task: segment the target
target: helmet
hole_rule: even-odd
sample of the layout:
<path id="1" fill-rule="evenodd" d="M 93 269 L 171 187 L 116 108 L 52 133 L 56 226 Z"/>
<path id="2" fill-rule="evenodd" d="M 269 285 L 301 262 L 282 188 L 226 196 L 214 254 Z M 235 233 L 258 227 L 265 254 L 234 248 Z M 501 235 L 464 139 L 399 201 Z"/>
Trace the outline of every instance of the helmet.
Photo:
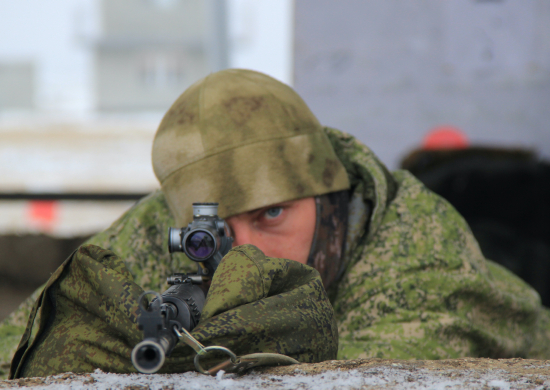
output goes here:
<path id="1" fill-rule="evenodd" d="M 288 86 L 266 75 L 250 70 L 231 69 L 213 73 L 192 85 L 179 97 L 165 115 L 155 135 L 152 154 L 154 171 L 179 226 L 184 226 L 192 220 L 192 202 L 219 202 L 219 216 L 224 218 L 273 204 L 348 189 L 349 183 L 347 173 L 335 153 L 321 125 L 301 98 Z"/>

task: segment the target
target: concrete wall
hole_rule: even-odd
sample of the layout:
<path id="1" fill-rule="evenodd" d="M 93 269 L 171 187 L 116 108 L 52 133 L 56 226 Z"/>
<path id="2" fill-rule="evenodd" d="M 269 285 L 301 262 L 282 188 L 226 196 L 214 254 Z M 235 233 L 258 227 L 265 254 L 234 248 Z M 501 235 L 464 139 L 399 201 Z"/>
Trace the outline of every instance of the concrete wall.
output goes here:
<path id="1" fill-rule="evenodd" d="M 363 0 L 296 0 L 295 19 L 295 57 L 294 86 L 323 123 L 352 133 L 368 145 L 392 168 L 396 168 L 400 159 L 407 151 L 420 144 L 423 136 L 430 128 L 444 123 L 461 127 L 473 143 L 532 147 L 550 159 L 550 2 L 543 0 L 524 1 L 422 0 L 412 2 Z"/>

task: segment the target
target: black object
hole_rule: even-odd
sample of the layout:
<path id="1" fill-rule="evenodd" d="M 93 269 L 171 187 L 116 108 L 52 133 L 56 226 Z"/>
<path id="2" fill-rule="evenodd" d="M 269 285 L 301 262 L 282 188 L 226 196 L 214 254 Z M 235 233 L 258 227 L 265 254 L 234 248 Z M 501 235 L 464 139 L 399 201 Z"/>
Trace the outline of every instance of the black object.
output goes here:
<path id="1" fill-rule="evenodd" d="M 205 295 L 200 285 L 212 278 L 222 258 L 231 248 L 233 240 L 228 226 L 225 221 L 217 216 L 218 203 L 193 203 L 193 221 L 185 228 L 169 228 L 169 249 L 171 253 L 176 251 L 185 252 L 189 258 L 198 263 L 198 274 L 187 274 L 177 273 L 167 278 L 167 283 L 172 286 L 161 295 L 155 292 L 145 292 L 140 298 L 140 308 L 141 312 L 138 321 L 139 329 L 144 332 L 144 340 L 136 345 L 132 352 L 132 363 L 137 370 L 143 373 L 155 373 L 161 368 L 165 361 L 165 357 L 170 355 L 178 340 L 175 330 L 179 331 L 183 328 L 190 332 L 198 324 L 205 301 Z M 144 298 L 151 293 L 157 297 L 147 306 Z"/>
<path id="2" fill-rule="evenodd" d="M 169 240 L 168 244 L 170 253 L 175 252 L 183 252 L 192 260 L 197 262 L 199 266 L 198 274 L 203 275 L 212 275 L 223 257 L 231 248 L 233 240 L 229 227 L 224 220 L 218 217 L 217 213 L 218 207 L 218 203 L 193 203 L 193 221 L 189 224 L 187 228 L 169 228 Z"/>
<path id="3" fill-rule="evenodd" d="M 196 326 L 200 318 L 200 314 L 204 306 L 205 296 L 201 288 L 193 282 L 192 278 L 182 277 L 161 296 L 155 293 L 157 297 L 146 307 L 143 302 L 148 293 L 144 293 L 140 298 L 140 306 L 141 312 L 138 321 L 139 328 L 144 334 L 144 340 L 135 346 L 132 352 L 132 363 L 137 370 L 143 373 L 155 373 L 163 366 L 166 356 L 170 355 L 178 340 L 174 330 L 174 326 L 178 331 L 182 328 L 190 330 Z"/>
<path id="4" fill-rule="evenodd" d="M 550 253 L 550 166 L 548 162 L 538 160 L 532 151 L 517 149 L 505 149 L 482 147 L 473 147 L 459 150 L 419 150 L 413 152 L 402 161 L 402 168 L 407 169 L 423 182 L 428 188 L 445 198 L 459 211 L 469 224 L 486 258 L 493 260 L 509 269 L 535 288 L 540 295 L 544 306 L 550 306 Z"/>

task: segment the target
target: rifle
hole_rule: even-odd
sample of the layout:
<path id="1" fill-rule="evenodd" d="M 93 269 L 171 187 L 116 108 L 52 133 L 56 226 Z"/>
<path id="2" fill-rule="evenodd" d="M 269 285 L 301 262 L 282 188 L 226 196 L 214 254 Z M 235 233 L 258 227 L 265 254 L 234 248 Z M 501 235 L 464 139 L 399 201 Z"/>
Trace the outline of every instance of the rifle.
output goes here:
<path id="1" fill-rule="evenodd" d="M 218 217 L 218 203 L 193 203 L 193 221 L 185 228 L 169 228 L 168 235 L 168 244 L 170 253 L 177 252 L 183 252 L 192 260 L 198 263 L 198 271 L 194 274 L 177 273 L 167 278 L 167 283 L 171 285 L 162 295 L 156 292 L 149 291 L 142 294 L 139 299 L 140 313 L 138 320 L 139 329 L 144 332 L 144 339 L 134 347 L 131 357 L 133 365 L 141 373 L 155 373 L 163 366 L 166 356 L 169 356 L 178 341 L 179 332 L 185 330 L 189 332 L 198 324 L 205 301 L 205 294 L 199 285 L 211 280 L 221 260 L 231 249 L 233 240 L 229 227 L 225 221 Z M 147 305 L 146 295 L 155 295 L 154 299 Z"/>

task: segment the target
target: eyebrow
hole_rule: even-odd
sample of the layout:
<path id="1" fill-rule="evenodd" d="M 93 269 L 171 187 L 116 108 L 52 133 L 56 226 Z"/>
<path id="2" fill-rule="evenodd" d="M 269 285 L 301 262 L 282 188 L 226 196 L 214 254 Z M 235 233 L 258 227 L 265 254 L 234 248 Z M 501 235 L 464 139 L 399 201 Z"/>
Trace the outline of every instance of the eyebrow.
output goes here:
<path id="1" fill-rule="evenodd" d="M 274 204 L 262 207 L 246 212 L 246 214 L 250 214 L 250 215 L 262 210 L 278 207 L 280 207 L 284 206 L 293 202 L 292 199 L 291 201 L 287 201 Z"/>

